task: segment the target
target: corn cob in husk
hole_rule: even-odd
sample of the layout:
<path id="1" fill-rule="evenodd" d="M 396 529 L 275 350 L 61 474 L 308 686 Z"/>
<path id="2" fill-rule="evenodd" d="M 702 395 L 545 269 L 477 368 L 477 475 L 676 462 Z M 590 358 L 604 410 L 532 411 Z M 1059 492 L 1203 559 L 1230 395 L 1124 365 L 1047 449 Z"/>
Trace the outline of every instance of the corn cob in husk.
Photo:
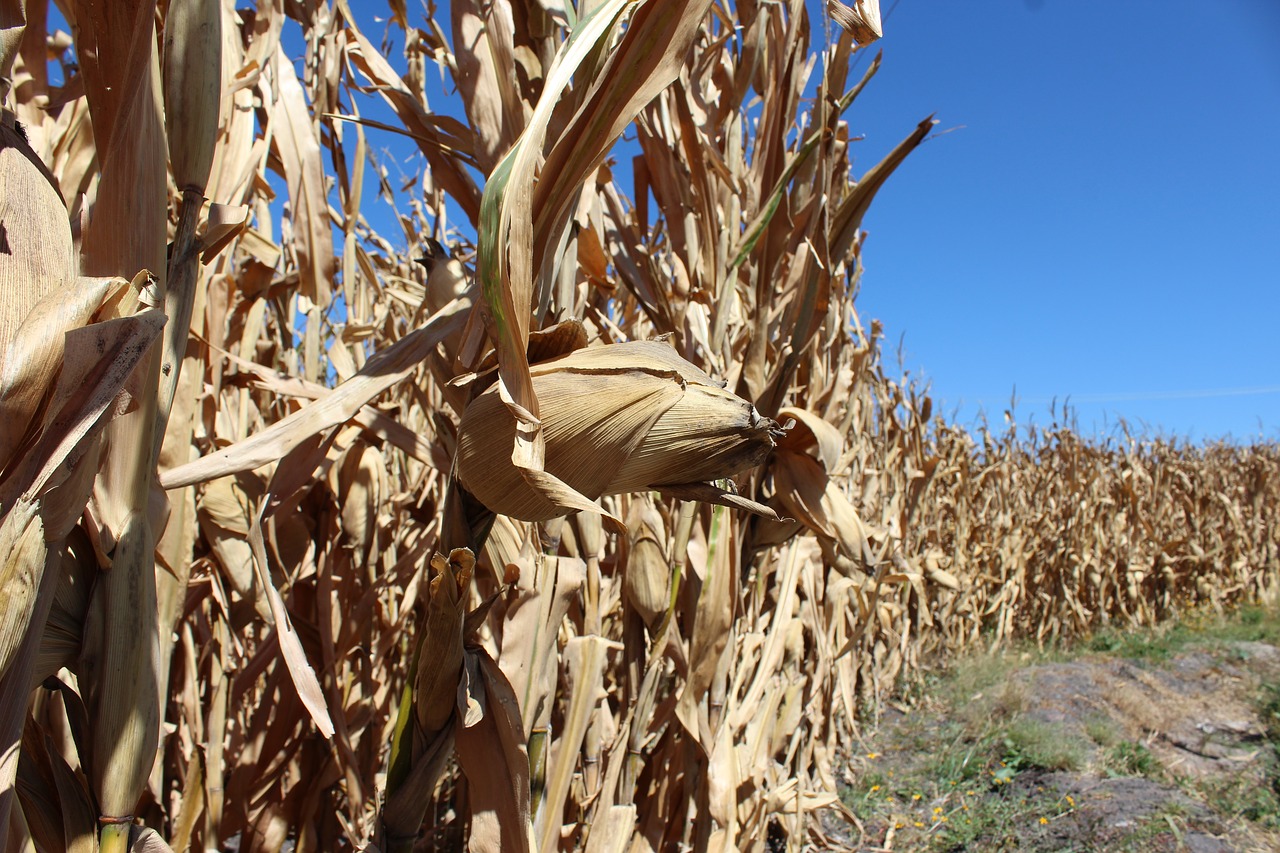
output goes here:
<path id="1" fill-rule="evenodd" d="M 779 426 L 682 357 L 666 343 L 648 341 L 580 349 L 530 368 L 546 444 L 545 471 L 592 501 L 606 495 L 671 487 L 686 496 L 688 486 L 727 477 L 761 463 L 781 433 Z M 475 398 L 465 410 L 460 425 L 455 470 L 461 484 L 492 511 L 527 521 L 546 521 L 572 509 L 538 487 L 537 480 L 511 463 L 516 421 L 494 386 Z M 768 515 L 768 509 L 737 498 L 733 503 Z"/>

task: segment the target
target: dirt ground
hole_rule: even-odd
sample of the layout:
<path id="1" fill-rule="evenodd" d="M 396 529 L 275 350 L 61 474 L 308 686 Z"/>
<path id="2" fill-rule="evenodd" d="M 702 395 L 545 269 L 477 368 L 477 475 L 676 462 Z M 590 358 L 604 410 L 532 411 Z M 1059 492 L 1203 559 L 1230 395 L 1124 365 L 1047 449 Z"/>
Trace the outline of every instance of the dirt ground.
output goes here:
<path id="1" fill-rule="evenodd" d="M 1069 659 L 1052 660 L 1007 654 L 974 663 L 886 709 L 878 725 L 867 732 L 849 769 L 841 808 L 825 813 L 811 849 L 871 851 L 1190 851 L 1208 853 L 1280 850 L 1280 770 L 1276 743 L 1280 738 L 1280 648 L 1270 642 L 1206 639 L 1166 648 L 1160 645 L 1088 652 Z"/>

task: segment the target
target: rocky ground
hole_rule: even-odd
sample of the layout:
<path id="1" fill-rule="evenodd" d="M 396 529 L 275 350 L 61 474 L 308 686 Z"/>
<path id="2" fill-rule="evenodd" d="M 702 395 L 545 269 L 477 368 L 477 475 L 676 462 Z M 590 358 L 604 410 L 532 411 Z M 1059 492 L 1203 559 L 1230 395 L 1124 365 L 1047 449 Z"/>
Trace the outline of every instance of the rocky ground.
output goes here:
<path id="1" fill-rule="evenodd" d="M 1067 654 L 1011 653 L 981 656 L 958 664 L 886 707 L 877 725 L 869 726 L 849 767 L 841 808 L 824 814 L 814 849 L 870 851 L 1192 851 L 1206 853 L 1280 850 L 1280 627 L 1274 616 L 1255 611 L 1233 619 L 1142 634 L 1099 636 L 1084 648 Z"/>

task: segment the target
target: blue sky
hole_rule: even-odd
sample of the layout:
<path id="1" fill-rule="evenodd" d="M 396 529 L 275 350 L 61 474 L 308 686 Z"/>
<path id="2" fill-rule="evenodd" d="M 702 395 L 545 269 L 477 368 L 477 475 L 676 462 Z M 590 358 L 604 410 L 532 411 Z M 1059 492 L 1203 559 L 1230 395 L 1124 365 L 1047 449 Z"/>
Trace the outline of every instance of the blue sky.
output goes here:
<path id="1" fill-rule="evenodd" d="M 882 70 L 847 114 L 853 131 L 867 135 L 855 169 L 869 168 L 923 117 L 935 112 L 945 130 L 915 152 L 881 190 L 868 215 L 860 314 L 884 321 L 889 351 L 902 344 L 906 368 L 930 381 L 936 402 L 968 424 L 982 411 L 999 424 L 1016 385 L 1018 422 L 1050 423 L 1049 403 L 1070 396 L 1082 432 L 1108 432 L 1119 417 L 1153 433 L 1192 438 L 1280 439 L 1280 2 L 1273 0 L 1039 0 L 883 0 Z"/>

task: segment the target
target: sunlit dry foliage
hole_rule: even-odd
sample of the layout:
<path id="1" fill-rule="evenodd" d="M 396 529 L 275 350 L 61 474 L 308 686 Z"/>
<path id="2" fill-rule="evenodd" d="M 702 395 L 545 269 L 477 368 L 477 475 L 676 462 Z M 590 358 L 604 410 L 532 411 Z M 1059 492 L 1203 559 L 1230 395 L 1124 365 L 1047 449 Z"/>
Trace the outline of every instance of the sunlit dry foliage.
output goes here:
<path id="1" fill-rule="evenodd" d="M 1273 599 L 1280 561 L 1280 451 L 1275 444 L 1194 446 L 1118 433 L 1093 441 L 1062 425 L 972 434 L 938 417 L 921 387 L 882 364 L 879 327 L 856 314 L 865 210 L 888 177 L 931 132 L 927 117 L 879 164 L 862 163 L 848 112 L 880 63 L 860 52 L 882 27 L 876 2 L 828 3 L 824 22 L 792 2 L 455 0 L 446 11 L 388 3 L 384 32 L 365 32 L 345 1 L 59 3 L 73 32 L 59 32 L 42 0 L 0 0 L 5 106 L 0 173 L 0 836 L 9 850 L 358 849 L 766 850 L 769 839 L 824 843 L 818 809 L 850 820 L 836 794 L 860 720 L 926 657 L 1017 637 L 1051 641 L 1108 625 L 1142 625 L 1194 607 Z M 413 181 L 394 187 L 384 148 L 394 133 L 416 146 Z M 466 120 L 435 112 L 423 82 L 438 73 L 457 91 Z M 370 212 L 390 200 L 395 220 Z"/>

